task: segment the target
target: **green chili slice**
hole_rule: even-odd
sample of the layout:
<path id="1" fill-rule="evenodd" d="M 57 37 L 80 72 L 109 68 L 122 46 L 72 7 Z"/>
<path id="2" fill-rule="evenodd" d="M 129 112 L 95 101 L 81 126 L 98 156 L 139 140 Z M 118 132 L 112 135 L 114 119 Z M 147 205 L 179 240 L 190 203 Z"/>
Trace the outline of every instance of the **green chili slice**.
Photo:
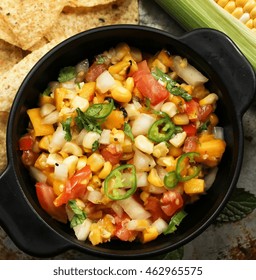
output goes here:
<path id="1" fill-rule="evenodd" d="M 98 118 L 96 119 L 101 119 L 107 117 L 112 111 L 114 107 L 114 105 L 113 98 L 112 100 L 111 98 L 109 103 L 102 103 L 94 104 L 91 106 L 86 110 L 85 114 L 91 117 Z"/>
<path id="2" fill-rule="evenodd" d="M 173 188 L 178 184 L 179 180 L 177 177 L 177 175 L 175 171 L 170 171 L 172 172 L 169 172 L 165 175 L 164 180 L 164 184 L 168 189 L 172 189 Z"/>
<path id="3" fill-rule="evenodd" d="M 152 141 L 159 143 L 161 142 L 170 140 L 172 136 L 175 132 L 175 126 L 171 121 L 169 118 L 163 118 L 154 122 L 150 128 L 149 129 L 148 134 L 148 138 Z"/>
<path id="4" fill-rule="evenodd" d="M 104 191 L 105 195 L 109 197 L 112 200 L 121 200 L 125 199 L 129 197 L 135 193 L 137 187 L 137 183 L 136 170 L 134 165 L 130 164 L 125 164 L 127 165 L 122 165 L 114 169 L 106 178 L 104 182 Z M 126 170 L 129 172 L 124 172 Z"/>
<path id="5" fill-rule="evenodd" d="M 187 158 L 189 161 L 189 163 L 195 163 L 194 157 L 199 156 L 199 153 L 193 152 L 187 152 L 189 153 L 184 153 L 184 154 L 180 156 L 177 162 L 176 170 L 176 174 L 179 181 L 184 182 L 189 180 L 197 176 L 199 173 L 201 169 L 201 167 L 199 166 L 192 166 L 193 170 L 193 173 L 187 176 L 182 176 L 182 171 L 186 168 L 187 164 Z"/>
<path id="6" fill-rule="evenodd" d="M 163 233 L 164 233 L 164 235 L 173 233 L 173 232 L 177 230 L 177 226 L 179 226 L 182 221 L 187 215 L 187 214 L 184 210 L 180 210 L 180 211 L 174 214 L 171 219 L 167 228 Z"/>

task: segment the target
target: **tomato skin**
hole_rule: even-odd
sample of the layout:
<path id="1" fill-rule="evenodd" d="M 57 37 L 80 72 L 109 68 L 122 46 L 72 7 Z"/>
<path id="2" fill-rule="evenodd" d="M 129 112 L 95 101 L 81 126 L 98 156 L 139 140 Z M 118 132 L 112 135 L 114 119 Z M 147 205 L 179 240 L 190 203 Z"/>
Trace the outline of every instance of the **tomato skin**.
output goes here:
<path id="1" fill-rule="evenodd" d="M 187 125 L 183 125 L 182 127 L 183 131 L 185 131 L 188 137 L 193 136 L 195 136 L 197 132 L 197 130 L 196 126 L 192 123 L 191 123 Z"/>
<path id="2" fill-rule="evenodd" d="M 188 116 L 190 121 L 192 122 L 196 122 L 199 118 L 199 114 L 200 106 L 198 102 L 193 99 L 191 100 L 186 102 L 185 111 Z"/>
<path id="3" fill-rule="evenodd" d="M 151 219 L 154 221 L 158 219 L 158 218 L 162 218 L 162 219 L 166 220 L 170 219 L 168 217 L 163 211 L 161 207 L 160 199 L 156 197 L 152 196 L 150 196 L 147 200 L 146 204 L 145 205 L 145 210 L 149 211 L 151 214 Z"/>
<path id="4" fill-rule="evenodd" d="M 114 234 L 116 237 L 123 241 L 132 241 L 135 239 L 137 234 L 136 231 L 129 230 L 126 228 L 126 224 L 130 221 L 130 219 L 127 214 L 123 214 L 121 217 L 115 216 L 115 220 L 116 228 Z"/>
<path id="5" fill-rule="evenodd" d="M 200 107 L 199 116 L 199 120 L 203 122 L 206 121 L 206 120 L 213 111 L 213 109 L 212 105 L 206 105 L 202 107 Z"/>
<path id="6" fill-rule="evenodd" d="M 197 146 L 199 141 L 197 136 L 189 136 L 191 137 L 187 137 L 184 143 L 183 150 L 186 154 L 188 152 L 192 152 L 196 151 Z"/>
<path id="7" fill-rule="evenodd" d="M 101 149 L 101 154 L 105 160 L 110 162 L 113 165 L 115 165 L 119 163 L 122 157 L 123 153 L 122 151 L 118 151 L 118 150 L 115 144 L 111 144 Z"/>
<path id="8" fill-rule="evenodd" d="M 169 95 L 170 94 L 163 85 L 160 84 L 152 75 L 147 65 L 146 61 L 143 61 L 137 65 L 139 70 L 134 73 L 133 76 L 135 84 L 135 85 L 140 92 L 144 97 L 149 98 L 151 103 L 153 106 L 158 104 L 166 99 Z"/>
<path id="9" fill-rule="evenodd" d="M 36 183 L 36 191 L 37 197 L 41 207 L 52 217 L 57 220 L 63 223 L 67 223 L 67 214 L 64 206 L 56 207 L 53 203 L 56 197 L 52 187 L 44 183 L 40 182 Z"/>
<path id="10" fill-rule="evenodd" d="M 77 171 L 70 179 L 66 182 L 64 191 L 57 197 L 56 197 L 54 201 L 54 205 L 57 207 L 67 203 L 70 199 L 73 199 L 81 197 L 85 194 L 86 190 L 86 186 L 88 185 L 91 175 L 91 171 L 90 167 L 86 165 L 86 166 Z"/>
<path id="11" fill-rule="evenodd" d="M 168 191 L 163 194 L 163 196 L 160 201 L 162 205 L 161 204 L 161 208 L 166 215 L 169 216 L 169 217 L 174 215 L 179 209 L 183 207 L 183 199 L 180 193 L 175 191 Z"/>
<path id="12" fill-rule="evenodd" d="M 28 134 L 27 134 L 23 136 L 19 139 L 19 149 L 23 151 L 28 150 L 32 150 L 34 144 L 34 140 L 32 136 Z"/>
<path id="13" fill-rule="evenodd" d="M 107 69 L 107 65 L 103 64 L 101 64 L 93 63 L 86 74 L 85 77 L 86 82 L 92 82 L 96 81 L 97 77 Z"/>
<path id="14" fill-rule="evenodd" d="M 22 161 L 22 163 L 26 166 L 33 166 L 38 156 L 38 154 L 37 154 L 31 150 L 24 150 L 21 157 Z"/>

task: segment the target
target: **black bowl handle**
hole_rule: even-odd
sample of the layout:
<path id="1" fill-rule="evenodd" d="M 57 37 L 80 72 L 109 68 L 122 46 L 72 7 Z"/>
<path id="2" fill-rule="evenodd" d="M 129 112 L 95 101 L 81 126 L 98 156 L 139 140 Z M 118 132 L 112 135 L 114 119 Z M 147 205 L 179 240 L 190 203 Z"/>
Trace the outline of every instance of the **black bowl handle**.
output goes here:
<path id="1" fill-rule="evenodd" d="M 222 79 L 226 88 L 232 90 L 232 94 L 231 97 L 237 112 L 243 115 L 248 108 L 256 92 L 256 82 L 255 73 L 251 65 L 232 40 L 223 33 L 219 31 L 211 29 L 196 29 L 180 37 L 180 41 L 186 44 L 190 48 L 192 49 L 207 61 L 213 69 Z"/>
<path id="2" fill-rule="evenodd" d="M 12 168 L 8 166 L 4 173 L 0 175 L 0 224 L 18 247 L 25 252 L 31 255 L 41 257 L 55 255 L 68 249 L 68 242 L 55 232 L 51 231 L 49 228 L 38 216 L 31 208 L 25 198 L 23 193 L 15 186 L 16 182 Z"/>

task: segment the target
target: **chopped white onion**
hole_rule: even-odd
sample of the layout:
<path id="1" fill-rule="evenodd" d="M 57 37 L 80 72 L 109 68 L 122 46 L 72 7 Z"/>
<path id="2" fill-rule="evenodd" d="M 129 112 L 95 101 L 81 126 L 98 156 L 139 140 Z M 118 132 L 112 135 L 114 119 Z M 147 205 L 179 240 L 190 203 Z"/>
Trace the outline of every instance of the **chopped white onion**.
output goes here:
<path id="1" fill-rule="evenodd" d="M 111 74 L 110 74 L 108 70 L 106 70 L 98 76 L 96 80 L 96 87 L 101 93 L 105 93 L 109 90 L 115 85 L 115 81 Z"/>
<path id="2" fill-rule="evenodd" d="M 150 171 L 156 164 L 152 156 L 143 153 L 137 149 L 135 149 L 135 151 L 133 161 L 134 166 L 135 164 L 136 170 L 137 172 L 141 172 Z"/>
<path id="3" fill-rule="evenodd" d="M 74 80 L 69 80 L 71 81 L 64 82 L 60 84 L 60 87 L 72 90 L 74 89 L 76 84 L 75 85 Z"/>
<path id="4" fill-rule="evenodd" d="M 145 229 L 150 226 L 150 222 L 149 221 L 144 219 L 145 220 L 140 220 L 136 219 L 138 220 L 131 220 L 126 224 L 126 228 L 129 230 L 143 231 Z"/>
<path id="5" fill-rule="evenodd" d="M 82 129 L 76 138 L 75 141 L 78 145 L 82 145 L 83 141 L 83 140 L 85 136 L 88 132 L 84 129 Z"/>
<path id="6" fill-rule="evenodd" d="M 150 193 L 158 194 L 162 194 L 162 193 L 166 192 L 166 188 L 164 187 L 157 187 L 151 184 L 149 184 L 147 188 L 147 191 Z"/>
<path id="7" fill-rule="evenodd" d="M 59 112 L 56 110 L 47 115 L 42 119 L 42 124 L 54 124 L 58 122 L 59 118 Z"/>
<path id="8" fill-rule="evenodd" d="M 30 166 L 29 169 L 31 176 L 38 182 L 46 183 L 47 179 L 47 176 L 40 170 L 32 166 Z"/>
<path id="9" fill-rule="evenodd" d="M 103 198 L 103 194 L 100 192 L 96 190 L 92 190 L 91 192 L 90 190 L 87 196 L 88 201 L 89 201 L 95 204 L 99 204 L 102 198 Z"/>
<path id="10" fill-rule="evenodd" d="M 115 203 L 112 203 L 111 207 L 114 212 L 119 216 L 117 217 L 121 217 L 123 214 L 124 210 L 123 209 L 118 203 L 114 202 Z"/>
<path id="11" fill-rule="evenodd" d="M 102 133 L 101 134 L 99 139 L 99 143 L 102 144 L 106 145 L 110 144 L 110 138 L 111 130 L 107 129 L 103 129 Z"/>
<path id="12" fill-rule="evenodd" d="M 66 134 L 64 130 L 63 129 L 62 125 L 59 125 L 56 130 L 53 134 L 52 140 L 51 141 L 49 145 L 49 152 L 52 153 L 59 151 L 63 147 L 66 142 L 65 138 L 65 134 Z"/>
<path id="13" fill-rule="evenodd" d="M 131 219 L 148 219 L 151 215 L 149 212 L 144 209 L 142 205 L 137 202 L 133 197 L 129 197 L 129 198 L 122 200 L 117 201 L 116 203 L 118 203 L 128 215 Z"/>
<path id="14" fill-rule="evenodd" d="M 130 120 L 134 120 L 136 118 L 140 115 L 140 112 L 139 112 L 134 104 L 129 103 L 123 107 L 125 108 L 125 109 L 127 113 Z"/>
<path id="15" fill-rule="evenodd" d="M 83 241 L 85 241 L 87 238 L 90 232 L 90 229 L 92 222 L 89 218 L 85 219 L 83 223 L 78 225 L 74 227 L 73 228 L 73 229 L 78 240 Z"/>
<path id="16" fill-rule="evenodd" d="M 214 126 L 213 131 L 214 136 L 216 139 L 220 139 L 224 140 L 224 129 L 221 127 L 217 127 L 219 126 L 215 127 Z"/>
<path id="17" fill-rule="evenodd" d="M 63 182 L 67 180 L 68 178 L 68 166 L 66 164 L 62 163 L 58 164 L 55 164 L 54 169 L 54 178 L 57 180 L 63 181 Z"/>
<path id="18" fill-rule="evenodd" d="M 99 134 L 95 132 L 91 131 L 89 132 L 84 136 L 83 143 L 82 142 L 83 147 L 88 149 L 92 149 L 92 147 L 95 141 L 98 141 L 100 137 L 100 134 Z"/>
<path id="19" fill-rule="evenodd" d="M 136 173 L 137 181 L 137 187 L 144 187 L 148 185 L 148 181 L 147 179 L 148 175 L 147 172 L 138 172 Z"/>
<path id="20" fill-rule="evenodd" d="M 167 229 L 168 225 L 162 218 L 159 218 L 153 222 L 152 226 L 156 227 L 157 230 L 159 235 L 165 231 Z"/>
<path id="21" fill-rule="evenodd" d="M 56 108 L 53 104 L 47 103 L 43 105 L 42 105 L 40 109 L 40 113 L 41 117 L 44 117 L 48 115 L 56 109 Z"/>
<path id="22" fill-rule="evenodd" d="M 155 116 L 150 116 L 152 115 L 142 113 L 135 119 L 132 125 L 132 132 L 135 137 L 139 135 L 147 135 L 149 129 L 156 120 Z"/>
<path id="23" fill-rule="evenodd" d="M 182 62 L 185 61 L 179 56 L 175 56 L 173 61 L 174 63 L 173 64 L 174 70 L 177 74 L 180 77 L 188 84 L 193 85 L 191 86 L 196 86 L 207 82 L 209 80 L 205 76 L 194 67 L 187 62 L 186 63 Z"/>

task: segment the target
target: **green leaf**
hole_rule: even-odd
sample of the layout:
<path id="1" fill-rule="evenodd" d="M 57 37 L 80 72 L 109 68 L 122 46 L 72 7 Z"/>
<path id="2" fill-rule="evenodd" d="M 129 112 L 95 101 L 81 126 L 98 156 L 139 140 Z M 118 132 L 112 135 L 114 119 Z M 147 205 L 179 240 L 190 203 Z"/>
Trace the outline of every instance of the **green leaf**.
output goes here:
<path id="1" fill-rule="evenodd" d="M 164 235 L 172 233 L 177 230 L 177 227 L 187 215 L 187 213 L 183 210 L 182 210 L 178 212 L 173 215 L 166 230 L 162 233 L 164 233 Z"/>
<path id="2" fill-rule="evenodd" d="M 235 222 L 240 220 L 244 218 L 253 211 L 256 207 L 256 196 L 242 188 L 236 188 L 233 193 L 230 199 L 216 220 L 218 223 Z"/>
<path id="3" fill-rule="evenodd" d="M 68 204 L 71 209 L 74 213 L 74 215 L 71 221 L 70 222 L 70 227 L 72 228 L 80 224 L 82 224 L 87 217 L 86 218 L 86 213 L 81 209 L 77 206 L 76 201 L 77 200 L 69 200 Z"/>
<path id="4" fill-rule="evenodd" d="M 132 141 L 134 141 L 134 136 L 133 136 L 131 127 L 126 121 L 124 124 L 124 133 L 130 138 L 131 138 Z"/>
<path id="5" fill-rule="evenodd" d="M 87 115 L 86 113 L 82 112 L 80 108 L 76 108 L 77 116 L 75 119 L 76 124 L 80 130 L 85 129 L 88 131 L 93 131 L 98 133 L 101 134 L 102 130 L 100 124 L 95 117 Z"/>
<path id="6" fill-rule="evenodd" d="M 61 69 L 58 77 L 58 81 L 61 83 L 68 81 L 74 78 L 75 78 L 76 74 L 76 72 L 75 67 L 71 66 L 67 66 L 69 67 L 65 67 Z"/>
<path id="7" fill-rule="evenodd" d="M 97 140 L 93 142 L 92 147 L 92 152 L 95 152 L 97 149 L 98 151 L 98 149 L 100 145 L 99 140 L 98 142 Z"/>
<path id="8" fill-rule="evenodd" d="M 70 117 L 68 118 L 64 121 L 61 123 L 64 131 L 65 131 L 65 140 L 70 141 L 71 141 L 72 137 L 70 129 L 71 121 L 72 123 L 72 118 Z"/>

